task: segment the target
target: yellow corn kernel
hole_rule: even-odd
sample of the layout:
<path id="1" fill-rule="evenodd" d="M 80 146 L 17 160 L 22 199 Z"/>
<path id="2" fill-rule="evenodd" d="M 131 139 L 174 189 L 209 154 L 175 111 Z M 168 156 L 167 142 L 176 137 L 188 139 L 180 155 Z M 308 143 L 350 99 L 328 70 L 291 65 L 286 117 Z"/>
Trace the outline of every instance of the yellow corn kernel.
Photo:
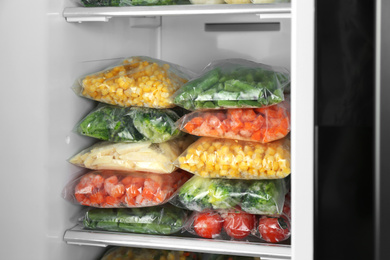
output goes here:
<path id="1" fill-rule="evenodd" d="M 246 171 L 248 169 L 248 165 L 245 163 L 243 162 L 239 164 L 239 169 L 243 171 Z"/>

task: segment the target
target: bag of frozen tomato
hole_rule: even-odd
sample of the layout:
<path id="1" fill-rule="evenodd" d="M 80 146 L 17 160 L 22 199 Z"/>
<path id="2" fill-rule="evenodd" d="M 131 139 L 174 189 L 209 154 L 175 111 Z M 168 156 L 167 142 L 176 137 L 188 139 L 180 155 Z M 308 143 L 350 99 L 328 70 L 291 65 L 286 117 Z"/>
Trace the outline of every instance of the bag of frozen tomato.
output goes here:
<path id="1" fill-rule="evenodd" d="M 226 209 L 231 209 L 236 207 L 240 207 L 242 211 L 253 214 L 269 215 L 276 216 L 282 214 L 283 206 L 285 202 L 286 187 L 284 179 L 260 180 L 243 180 L 233 179 L 211 178 L 203 178 L 199 176 L 194 176 L 181 186 L 169 202 L 174 205 L 183 208 L 194 211 L 198 211 Z"/>
<path id="2" fill-rule="evenodd" d="M 289 86 L 290 82 L 289 72 L 285 69 L 277 67 L 273 67 L 247 60 L 239 59 L 229 59 L 225 60 L 221 60 L 210 63 L 203 71 L 200 76 L 191 80 L 182 86 L 174 95 L 174 103 L 177 105 L 189 110 L 223 109 L 226 108 L 258 108 L 273 105 L 279 103 L 284 100 L 284 89 Z"/>
<path id="3" fill-rule="evenodd" d="M 182 209 L 180 209 L 168 204 L 169 205 L 140 208 L 91 208 L 87 210 L 80 219 L 85 229 L 108 231 L 149 234 L 166 235 L 172 234 L 181 231 L 188 217 L 188 212 Z"/>
<path id="4" fill-rule="evenodd" d="M 105 170 L 99 171 L 91 171 L 73 180 L 67 184 L 63 191 L 63 198 L 73 203 L 82 205 L 102 208 L 123 207 L 143 207 L 159 205 L 167 202 L 179 187 L 180 188 L 192 175 L 180 169 L 169 174 L 160 174 L 140 172 L 129 172 Z"/>
<path id="5" fill-rule="evenodd" d="M 203 238 L 227 240 L 235 240 L 256 242 L 256 238 L 260 242 L 278 243 L 286 240 L 291 236 L 289 219 L 282 215 L 278 217 L 271 217 L 256 215 L 244 212 L 238 209 L 231 209 L 229 210 L 209 210 L 201 212 L 193 212 L 188 219 L 184 226 L 184 230 L 185 230 L 192 234 Z"/>
<path id="6" fill-rule="evenodd" d="M 113 247 L 108 249 L 100 259 L 101 260 L 198 260 L 202 259 L 201 255 L 200 253 L 181 251 L 166 250 L 154 249 L 136 248 L 124 247 Z"/>
<path id="7" fill-rule="evenodd" d="M 272 106 L 262 108 L 230 109 L 219 110 L 197 111 L 187 114 L 180 118 L 176 123 L 179 129 L 192 135 L 225 138 L 253 141 L 264 143 L 271 142 L 285 137 L 290 131 L 290 113 L 289 104 L 286 100 L 280 103 Z"/>
<path id="8" fill-rule="evenodd" d="M 76 94 L 84 97 L 104 103 L 126 107 L 133 106 L 159 108 L 170 108 L 175 106 L 172 97 L 174 93 L 194 75 L 192 72 L 175 64 L 160 60 L 142 56 L 135 56 L 123 60 L 120 64 L 116 64 L 103 70 L 87 75 L 76 80 L 73 89 Z"/>
<path id="9" fill-rule="evenodd" d="M 140 107 L 120 107 L 101 103 L 86 116 L 75 126 L 74 131 L 80 134 L 105 141 L 118 142 L 134 142 L 149 141 L 153 143 L 161 143 L 175 138 L 182 135 L 180 130 L 176 127 L 175 122 L 180 118 L 172 109 L 159 109 Z"/>
<path id="10" fill-rule="evenodd" d="M 114 142 L 101 141 L 95 144 L 90 147 L 83 150 L 72 157 L 68 161 L 73 164 L 82 167 L 94 170 L 109 170 L 132 171 L 141 171 L 157 173 L 170 173 L 178 168 L 173 163 L 176 159 L 195 139 L 191 136 L 184 136 L 166 142 L 155 144 L 147 141 L 134 143 Z"/>
<path id="11" fill-rule="evenodd" d="M 189 146 L 174 162 L 177 166 L 196 175 L 203 177 L 214 178 L 247 179 L 277 179 L 284 178 L 291 173 L 290 164 L 290 141 L 289 136 L 284 138 L 270 143 L 261 143 L 249 141 L 208 137 L 202 137 Z"/>

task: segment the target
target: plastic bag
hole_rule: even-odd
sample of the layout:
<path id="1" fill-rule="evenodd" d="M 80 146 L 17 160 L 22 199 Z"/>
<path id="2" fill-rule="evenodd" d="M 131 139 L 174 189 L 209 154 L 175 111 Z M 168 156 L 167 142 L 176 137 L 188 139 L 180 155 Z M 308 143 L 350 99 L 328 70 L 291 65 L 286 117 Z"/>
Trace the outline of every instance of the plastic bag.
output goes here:
<path id="1" fill-rule="evenodd" d="M 289 103 L 286 101 L 272 106 L 261 108 L 235 109 L 196 111 L 185 115 L 176 122 L 179 129 L 193 135 L 226 138 L 259 142 L 265 143 L 277 140 L 285 137 L 290 131 L 290 114 Z"/>
<path id="2" fill-rule="evenodd" d="M 128 6 L 132 5 L 132 0 L 77 0 L 79 3 L 86 7 L 92 7 L 109 6 Z"/>
<path id="3" fill-rule="evenodd" d="M 180 155 L 174 163 L 179 167 L 194 174 L 204 177 L 215 178 L 248 179 L 278 179 L 283 178 L 289 175 L 291 171 L 290 166 L 290 141 L 289 136 L 273 142 L 264 144 L 256 142 L 245 141 L 207 137 L 202 137 L 194 143 L 189 146 L 184 153 Z"/>
<path id="4" fill-rule="evenodd" d="M 117 247 L 112 247 L 106 251 L 100 260 L 198 260 L 202 259 L 201 254 L 192 252 L 177 251 L 167 250 L 151 249 L 139 248 Z"/>
<path id="5" fill-rule="evenodd" d="M 92 208 L 87 211 L 81 219 L 83 224 L 84 228 L 96 230 L 112 231 L 136 233 L 166 235 L 178 232 L 183 228 L 187 218 L 187 211 L 180 209 L 168 204 L 169 205 L 141 208 Z"/>
<path id="6" fill-rule="evenodd" d="M 289 72 L 282 68 L 273 67 L 243 59 L 227 59 L 210 63 L 199 77 L 191 80 L 182 86 L 174 95 L 174 103 L 189 110 L 221 109 L 226 108 L 253 108 L 273 105 L 279 103 L 284 100 L 283 89 L 289 85 L 290 81 Z"/>
<path id="7" fill-rule="evenodd" d="M 181 5 L 190 4 L 190 2 L 185 0 L 132 0 L 132 5 L 137 6 L 151 6 L 168 5 Z"/>
<path id="8" fill-rule="evenodd" d="M 141 171 L 157 173 L 170 173 L 178 168 L 173 163 L 175 160 L 195 139 L 190 136 L 185 137 L 177 138 L 163 143 L 153 144 L 150 142 L 126 143 L 121 142 L 117 143 L 103 141 L 93 145 L 70 158 L 69 162 L 78 166 L 94 170 L 104 170 L 137 171 Z"/>
<path id="9" fill-rule="evenodd" d="M 120 63 L 101 71 L 88 75 L 77 80 L 73 88 L 74 92 L 78 95 L 104 103 L 126 107 L 133 106 L 159 108 L 169 108 L 174 107 L 172 95 L 185 83 L 191 78 L 194 74 L 188 70 L 177 65 L 148 57 L 135 56 L 124 60 Z"/>
<path id="10" fill-rule="evenodd" d="M 149 141 L 153 143 L 161 143 L 172 139 L 181 135 L 180 131 L 174 123 L 180 118 L 176 113 L 169 109 L 158 109 L 139 107 L 124 108 L 105 104 L 100 104 L 94 109 L 75 126 L 75 131 L 80 134 L 106 141 L 117 142 L 132 142 Z"/>
<path id="11" fill-rule="evenodd" d="M 91 171 L 69 182 L 64 189 L 63 193 L 63 197 L 67 200 L 73 203 L 95 207 L 104 208 L 141 207 L 145 207 L 163 204 L 169 201 L 174 192 L 190 178 L 192 175 L 180 169 L 169 174 L 161 174 L 138 172 L 126 172 L 106 170 L 100 171 Z"/>
<path id="12" fill-rule="evenodd" d="M 202 211 L 214 209 L 229 209 L 239 206 L 242 211 L 253 214 L 270 215 L 276 216 L 281 214 L 283 209 L 285 199 L 286 189 L 285 184 L 283 179 L 267 180 L 240 180 L 213 178 L 203 178 L 198 176 L 194 176 L 184 184 L 169 202 L 174 205 L 183 208 L 194 211 Z"/>
<path id="13" fill-rule="evenodd" d="M 185 230 L 192 234 L 203 238 L 227 240 L 252 241 L 258 239 L 271 243 L 281 242 L 286 240 L 291 236 L 289 220 L 283 215 L 276 217 L 259 216 L 243 212 L 238 209 L 234 210 L 212 210 L 201 212 L 193 212 L 184 225 Z"/>

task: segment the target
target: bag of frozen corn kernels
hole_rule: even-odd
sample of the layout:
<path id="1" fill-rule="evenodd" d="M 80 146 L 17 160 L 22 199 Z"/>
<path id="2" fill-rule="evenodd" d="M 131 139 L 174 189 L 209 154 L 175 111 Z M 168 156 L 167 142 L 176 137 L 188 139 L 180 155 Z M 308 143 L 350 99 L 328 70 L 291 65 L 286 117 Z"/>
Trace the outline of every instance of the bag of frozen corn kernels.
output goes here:
<path id="1" fill-rule="evenodd" d="M 101 71 L 87 75 L 76 80 L 73 89 L 76 94 L 99 102 L 126 107 L 133 106 L 159 108 L 170 108 L 175 106 L 172 101 L 172 95 L 185 83 L 195 75 L 191 71 L 178 65 L 160 60 L 142 56 L 133 56 L 122 61 Z"/>
<path id="2" fill-rule="evenodd" d="M 289 175 L 291 171 L 290 166 L 290 141 L 289 136 L 273 142 L 263 144 L 255 142 L 229 139 L 206 137 L 202 137 L 188 147 L 178 158 L 174 163 L 177 166 L 185 170 L 201 177 L 218 178 L 247 179 L 276 179 L 283 178 Z"/>

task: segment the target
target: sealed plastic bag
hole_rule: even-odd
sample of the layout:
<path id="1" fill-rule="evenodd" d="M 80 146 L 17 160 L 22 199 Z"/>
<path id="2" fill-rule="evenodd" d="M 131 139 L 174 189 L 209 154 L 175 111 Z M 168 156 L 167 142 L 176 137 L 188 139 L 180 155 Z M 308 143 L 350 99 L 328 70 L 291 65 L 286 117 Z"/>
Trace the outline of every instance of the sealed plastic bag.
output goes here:
<path id="1" fill-rule="evenodd" d="M 163 143 L 155 144 L 149 142 L 127 143 L 120 142 L 120 143 L 107 142 L 105 141 L 97 143 L 73 156 L 69 161 L 72 164 L 94 170 L 101 170 L 105 169 L 110 170 L 135 171 L 141 171 L 159 173 L 170 173 L 177 169 L 173 163 L 176 159 L 194 140 L 192 136 L 187 136 L 174 139 Z"/>
<path id="2" fill-rule="evenodd" d="M 201 254 L 199 253 L 179 251 L 167 250 L 151 249 L 139 248 L 117 247 L 112 247 L 106 251 L 100 260 L 198 260 L 202 259 Z"/>
<path id="3" fill-rule="evenodd" d="M 100 104 L 94 109 L 75 126 L 75 131 L 83 135 L 106 141 L 117 142 L 132 142 L 149 141 L 153 143 L 159 143 L 164 142 L 179 136 L 181 132 L 174 124 L 180 118 L 175 112 L 169 109 L 158 109 L 139 107 L 134 107 L 126 108 L 104 104 Z"/>
<path id="4" fill-rule="evenodd" d="M 176 122 L 179 129 L 192 135 L 225 138 L 260 142 L 265 143 L 277 140 L 285 137 L 290 131 L 290 120 L 289 103 L 284 102 L 271 106 L 262 108 L 232 109 L 219 110 L 197 111 L 185 115 Z"/>
<path id="5" fill-rule="evenodd" d="M 285 198 L 286 190 L 285 184 L 283 179 L 267 180 L 242 180 L 211 178 L 203 178 L 198 176 L 194 176 L 183 185 L 170 201 L 173 205 L 194 211 L 202 211 L 214 209 L 229 209 L 239 206 L 241 210 L 252 214 L 271 215 L 275 216 L 281 214 L 283 207 Z"/>
<path id="6" fill-rule="evenodd" d="M 101 71 L 88 75 L 77 80 L 73 88 L 74 92 L 78 95 L 104 103 L 126 107 L 133 106 L 159 108 L 169 108 L 174 107 L 172 96 L 177 90 L 193 76 L 193 73 L 178 65 L 155 59 L 148 57 L 131 57 L 118 64 Z"/>
<path id="7" fill-rule="evenodd" d="M 187 218 L 187 211 L 180 209 L 168 204 L 169 205 L 141 208 L 90 208 L 85 214 L 82 220 L 83 226 L 86 228 L 96 230 L 112 231 L 136 233 L 166 235 L 178 232 L 183 228 Z"/>
<path id="8" fill-rule="evenodd" d="M 202 137 L 188 147 L 184 153 L 179 156 L 175 163 L 179 167 L 194 174 L 204 177 L 217 178 L 246 179 L 278 179 L 283 178 L 289 175 L 291 171 L 290 166 L 290 141 L 289 136 L 273 142 L 264 144 L 256 142 L 206 137 Z"/>
<path id="9" fill-rule="evenodd" d="M 106 170 L 98 171 L 91 171 L 69 182 L 64 189 L 63 193 L 63 197 L 70 202 L 88 206 L 103 208 L 140 207 L 145 207 L 158 205 L 166 203 L 171 197 L 177 189 L 181 187 L 192 175 L 180 169 L 169 174 L 160 174 L 140 172 L 127 172 Z"/>
<path id="10" fill-rule="evenodd" d="M 284 88 L 288 86 L 290 82 L 289 72 L 282 68 L 273 67 L 266 65 L 242 59 L 228 59 L 210 63 L 203 71 L 204 71 L 200 76 L 184 84 L 174 95 L 174 103 L 189 110 L 215 109 L 232 108 L 252 108 L 269 106 L 279 103 L 284 100 Z"/>
<path id="11" fill-rule="evenodd" d="M 237 209 L 231 209 L 229 210 L 210 210 L 202 212 L 193 212 L 187 221 L 184 227 L 185 230 L 192 234 L 203 238 L 227 240 L 251 241 L 252 242 L 256 237 L 263 241 L 274 243 L 285 241 L 290 237 L 290 221 L 283 215 L 276 217 L 259 216 L 247 213 Z"/>
<path id="12" fill-rule="evenodd" d="M 84 6 L 87 7 L 92 7 L 109 6 L 130 6 L 132 1 L 133 0 L 75 0 Z"/>

